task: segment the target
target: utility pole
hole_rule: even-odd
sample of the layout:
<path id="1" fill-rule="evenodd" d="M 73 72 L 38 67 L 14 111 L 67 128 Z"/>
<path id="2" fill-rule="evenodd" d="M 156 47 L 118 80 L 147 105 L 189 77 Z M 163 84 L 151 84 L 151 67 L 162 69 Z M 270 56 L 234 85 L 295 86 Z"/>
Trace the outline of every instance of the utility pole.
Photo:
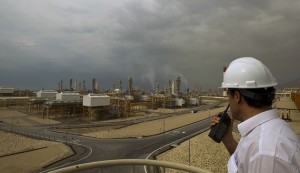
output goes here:
<path id="1" fill-rule="evenodd" d="M 190 138 L 188 141 L 189 147 L 188 148 L 189 152 L 188 150 L 189 154 L 189 165 L 191 165 L 191 157 L 190 148 L 191 150 L 190 142 Z"/>

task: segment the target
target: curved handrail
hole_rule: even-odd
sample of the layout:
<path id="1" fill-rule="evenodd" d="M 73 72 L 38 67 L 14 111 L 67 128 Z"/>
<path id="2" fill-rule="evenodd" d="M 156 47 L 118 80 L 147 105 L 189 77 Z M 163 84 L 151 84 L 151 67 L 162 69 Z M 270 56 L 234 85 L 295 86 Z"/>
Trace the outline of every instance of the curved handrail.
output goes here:
<path id="1" fill-rule="evenodd" d="M 63 168 L 56 170 L 48 172 L 51 173 L 70 173 L 75 171 L 79 171 L 96 168 L 101 168 L 111 166 L 130 165 L 138 165 L 157 166 L 167 168 L 169 168 L 183 171 L 197 173 L 211 173 L 211 172 L 192 166 L 176 163 L 165 161 L 152 160 L 142 159 L 121 159 L 117 160 L 109 160 L 93 162 L 76 165 Z"/>

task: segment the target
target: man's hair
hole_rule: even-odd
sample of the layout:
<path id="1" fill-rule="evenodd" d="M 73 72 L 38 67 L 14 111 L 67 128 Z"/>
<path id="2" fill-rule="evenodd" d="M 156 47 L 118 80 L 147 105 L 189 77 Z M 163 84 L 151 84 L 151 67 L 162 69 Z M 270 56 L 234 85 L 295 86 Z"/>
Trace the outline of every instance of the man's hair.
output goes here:
<path id="1" fill-rule="evenodd" d="M 238 91 L 243 97 L 249 106 L 257 108 L 261 108 L 267 106 L 271 106 L 275 97 L 275 91 L 276 91 L 274 87 L 270 87 L 268 88 L 250 89 L 230 89 L 228 90 L 230 95 L 233 96 L 235 91 Z"/>

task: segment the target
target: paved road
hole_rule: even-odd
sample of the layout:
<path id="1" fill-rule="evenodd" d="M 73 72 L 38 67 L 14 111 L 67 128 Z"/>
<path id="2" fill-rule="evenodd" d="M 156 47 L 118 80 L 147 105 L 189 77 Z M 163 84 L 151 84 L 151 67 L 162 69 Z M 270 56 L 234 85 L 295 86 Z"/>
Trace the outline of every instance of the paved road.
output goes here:
<path id="1" fill-rule="evenodd" d="M 66 133 L 61 133 L 47 130 L 50 127 L 24 127 L 14 126 L 9 124 L 1 123 L 1 129 L 28 136 L 50 140 L 61 141 L 71 144 L 78 153 L 73 158 L 54 164 L 41 171 L 46 172 L 50 169 L 57 168 L 59 164 L 62 167 L 78 164 L 111 159 L 144 159 L 151 156 L 150 155 L 153 151 L 157 151 L 157 152 L 165 150 L 169 148 L 172 143 L 179 143 L 187 139 L 208 129 L 210 121 L 210 118 L 187 126 L 183 127 L 154 136 L 141 138 L 141 139 L 136 138 L 122 139 L 99 139 L 87 137 Z M 104 169 L 104 172 L 130 172 L 129 167 L 116 167 L 112 168 L 108 168 Z M 136 172 L 145 172 L 143 166 L 136 166 Z M 90 170 L 87 172 L 99 172 L 99 170 Z M 172 116 L 170 114 L 163 116 Z M 138 123 L 136 119 L 134 123 Z M 140 121 L 145 121 L 142 118 Z"/>

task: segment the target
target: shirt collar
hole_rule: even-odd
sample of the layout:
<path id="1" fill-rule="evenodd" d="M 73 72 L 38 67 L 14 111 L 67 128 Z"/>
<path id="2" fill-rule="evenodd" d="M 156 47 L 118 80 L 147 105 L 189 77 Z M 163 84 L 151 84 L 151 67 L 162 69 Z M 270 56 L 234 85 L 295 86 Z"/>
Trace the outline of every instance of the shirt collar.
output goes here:
<path id="1" fill-rule="evenodd" d="M 261 124 L 265 122 L 279 117 L 277 110 L 278 109 L 272 109 L 258 114 L 248 119 L 237 125 L 239 131 L 241 135 L 241 137 L 243 137 L 245 136 L 255 128 Z"/>

